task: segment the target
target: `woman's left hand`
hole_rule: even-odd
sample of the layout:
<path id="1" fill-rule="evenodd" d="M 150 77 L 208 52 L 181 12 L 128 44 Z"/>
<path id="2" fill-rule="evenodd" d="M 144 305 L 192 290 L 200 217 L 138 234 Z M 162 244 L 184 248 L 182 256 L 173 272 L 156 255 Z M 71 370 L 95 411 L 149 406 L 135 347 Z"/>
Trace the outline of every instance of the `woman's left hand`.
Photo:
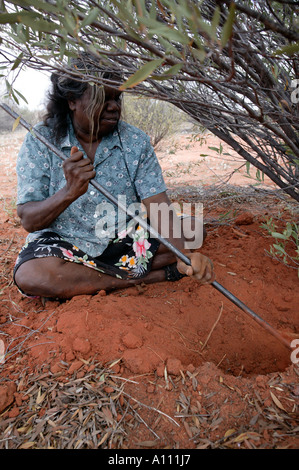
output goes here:
<path id="1" fill-rule="evenodd" d="M 215 275 L 212 261 L 206 256 L 200 253 L 196 252 L 192 253 L 188 252 L 189 253 L 184 253 L 190 258 L 191 266 L 186 265 L 182 260 L 178 260 L 177 264 L 177 268 L 180 273 L 191 277 L 197 280 L 202 284 L 208 284 L 212 283 L 215 279 Z"/>

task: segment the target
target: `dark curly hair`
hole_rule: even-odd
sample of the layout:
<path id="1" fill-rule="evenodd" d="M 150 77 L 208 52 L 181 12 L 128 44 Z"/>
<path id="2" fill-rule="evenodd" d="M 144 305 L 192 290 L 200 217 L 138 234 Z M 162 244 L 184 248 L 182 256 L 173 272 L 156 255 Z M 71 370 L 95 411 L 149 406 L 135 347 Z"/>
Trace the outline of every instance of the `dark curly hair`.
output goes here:
<path id="1" fill-rule="evenodd" d="M 67 132 L 67 118 L 71 113 L 68 103 L 70 101 L 74 101 L 82 97 L 86 90 L 90 88 L 90 103 L 86 111 L 92 122 L 93 112 L 103 106 L 105 101 L 105 95 L 104 86 L 92 83 L 92 77 L 102 78 L 104 80 L 115 82 L 119 84 L 121 80 L 121 75 L 119 71 L 109 69 L 96 63 L 94 58 L 87 55 L 83 55 L 73 60 L 71 66 L 70 72 L 55 73 L 51 74 L 52 90 L 49 94 L 47 107 L 47 111 L 44 117 L 44 124 L 52 129 L 57 142 L 61 141 L 65 136 Z"/>

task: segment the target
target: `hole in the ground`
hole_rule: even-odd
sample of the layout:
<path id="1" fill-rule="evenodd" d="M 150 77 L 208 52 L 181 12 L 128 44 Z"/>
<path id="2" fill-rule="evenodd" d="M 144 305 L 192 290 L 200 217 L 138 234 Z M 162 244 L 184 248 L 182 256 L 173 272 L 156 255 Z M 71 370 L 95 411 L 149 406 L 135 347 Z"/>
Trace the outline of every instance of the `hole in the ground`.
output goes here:
<path id="1" fill-rule="evenodd" d="M 203 300 L 196 301 L 195 297 L 190 299 L 189 291 L 172 291 L 163 296 L 157 287 L 149 289 L 151 296 L 139 295 L 138 290 L 106 296 L 79 296 L 59 306 L 53 325 L 52 338 L 64 358 L 82 357 L 86 359 L 94 355 L 102 364 L 120 358 L 127 369 L 134 374 L 143 374 L 155 372 L 171 360 L 173 364 L 180 362 L 184 371 L 189 365 L 199 367 L 206 362 L 212 363 L 225 373 L 237 376 L 263 375 L 284 370 L 291 364 L 290 351 L 275 338 L 254 322 L 247 319 L 241 314 L 226 307 L 223 311 L 220 321 L 214 326 L 219 314 L 219 301 L 217 310 L 209 301 L 210 290 L 202 291 L 207 297 L 204 303 L 206 310 L 202 308 Z"/>
<path id="2" fill-rule="evenodd" d="M 236 376 L 247 376 L 259 374 L 263 375 L 275 372 L 281 372 L 287 369 L 291 364 L 291 350 L 258 325 L 255 330 L 250 323 L 244 321 L 239 332 L 236 329 L 235 325 L 231 324 L 230 334 L 220 329 L 218 330 L 218 334 L 213 337 L 203 352 L 202 359 L 212 362 L 220 369 L 224 372 Z"/>
<path id="3" fill-rule="evenodd" d="M 271 348 L 269 345 L 265 348 L 250 348 L 249 346 L 244 348 L 244 345 L 238 352 L 236 349 L 232 352 L 228 352 L 220 351 L 205 355 L 205 360 L 213 362 L 220 369 L 225 373 L 237 376 L 264 375 L 276 372 L 281 372 L 287 369 L 291 365 L 290 352 L 283 346 L 276 346 Z M 219 358 L 223 352 L 223 356 L 219 359 Z"/>

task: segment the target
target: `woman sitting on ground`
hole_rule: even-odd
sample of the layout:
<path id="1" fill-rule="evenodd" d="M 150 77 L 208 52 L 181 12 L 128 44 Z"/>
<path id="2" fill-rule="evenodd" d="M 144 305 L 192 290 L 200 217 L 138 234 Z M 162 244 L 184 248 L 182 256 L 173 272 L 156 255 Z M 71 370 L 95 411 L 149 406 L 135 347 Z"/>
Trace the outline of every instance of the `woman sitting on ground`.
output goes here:
<path id="1" fill-rule="evenodd" d="M 121 93 L 118 89 L 120 78 L 116 73 L 97 69 L 96 74 L 110 83 L 104 86 L 92 85 L 87 81 L 62 74 L 51 74 L 52 88 L 44 122 L 35 128 L 50 142 L 59 148 L 68 158 L 63 162 L 31 133 L 27 134 L 19 154 L 17 165 L 18 185 L 17 211 L 23 226 L 29 234 L 16 262 L 14 273 L 15 283 L 24 295 L 66 299 L 81 294 L 95 294 L 101 290 L 109 290 L 128 287 L 142 282 L 147 283 L 178 280 L 185 275 L 191 276 L 203 283 L 211 283 L 214 275 L 211 261 L 205 256 L 186 248 L 186 237 L 174 235 L 174 214 L 171 208 L 160 166 L 147 135 L 138 129 L 120 120 L 121 112 Z M 149 223 L 161 232 L 162 225 L 152 207 L 163 207 L 162 219 L 171 225 L 167 240 L 190 257 L 192 266 L 186 265 L 141 227 L 134 224 L 124 214 L 120 215 L 103 194 L 93 188 L 89 183 L 92 178 L 116 198 L 122 197 L 127 205 L 143 203 Z M 84 68 L 89 74 L 94 73 L 94 64 L 90 65 L 82 58 L 75 61 L 75 70 Z"/>

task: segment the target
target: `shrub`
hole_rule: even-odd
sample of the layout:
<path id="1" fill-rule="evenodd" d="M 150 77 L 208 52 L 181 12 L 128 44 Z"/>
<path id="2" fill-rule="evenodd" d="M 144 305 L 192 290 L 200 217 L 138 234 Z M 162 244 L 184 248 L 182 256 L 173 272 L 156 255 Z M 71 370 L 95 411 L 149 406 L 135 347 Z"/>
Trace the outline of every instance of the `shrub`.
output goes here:
<path id="1" fill-rule="evenodd" d="M 176 132 L 181 131 L 183 124 L 186 120 L 184 113 L 180 111 L 175 107 L 169 103 L 148 98 L 141 96 L 133 96 L 126 93 L 124 97 L 122 117 L 124 121 L 137 127 L 147 133 L 151 139 L 151 143 L 155 148 L 161 140 Z"/>
<path id="2" fill-rule="evenodd" d="M 271 236 L 275 239 L 275 243 L 272 244 L 268 253 L 269 254 L 276 259 L 280 259 L 284 264 L 290 267 L 297 269 L 299 278 L 299 224 L 294 221 L 286 221 L 283 228 L 279 228 L 277 222 L 271 217 L 261 226 L 266 229 Z"/>

